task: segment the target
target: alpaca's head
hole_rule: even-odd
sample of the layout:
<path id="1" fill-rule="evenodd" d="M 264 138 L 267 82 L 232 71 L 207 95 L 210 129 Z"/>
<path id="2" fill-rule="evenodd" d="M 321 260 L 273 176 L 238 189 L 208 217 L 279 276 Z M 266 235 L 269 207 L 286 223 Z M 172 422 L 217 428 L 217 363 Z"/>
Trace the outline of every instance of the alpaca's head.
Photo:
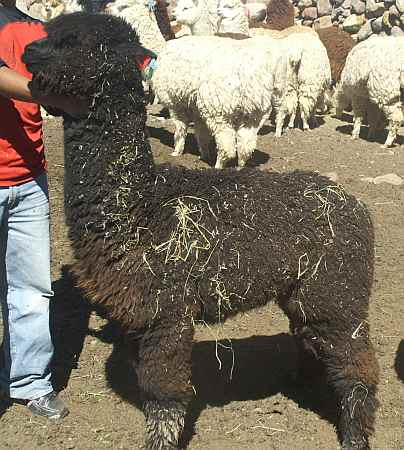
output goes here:
<path id="1" fill-rule="evenodd" d="M 223 19 L 232 19 L 241 13 L 241 14 L 245 14 L 245 8 L 243 4 L 242 4 L 240 0 L 219 0 L 217 10 L 219 16 Z"/>
<path id="2" fill-rule="evenodd" d="M 200 20 L 202 12 L 201 8 L 198 4 L 198 0 L 179 0 L 173 12 L 174 15 L 177 22 L 185 25 L 190 26 L 194 25 L 196 22 Z"/>
<path id="3" fill-rule="evenodd" d="M 71 96 L 94 103 L 100 101 L 108 103 L 115 97 L 123 96 L 131 90 L 139 93 L 139 97 L 143 97 L 143 91 L 138 63 L 142 63 L 146 58 L 155 57 L 153 53 L 141 46 L 134 30 L 122 19 L 108 15 L 100 14 L 75 13 L 60 16 L 47 23 L 45 27 L 47 38 L 34 42 L 27 47 L 22 58 L 33 77 L 30 87 L 34 95 L 40 96 L 56 94 Z"/>

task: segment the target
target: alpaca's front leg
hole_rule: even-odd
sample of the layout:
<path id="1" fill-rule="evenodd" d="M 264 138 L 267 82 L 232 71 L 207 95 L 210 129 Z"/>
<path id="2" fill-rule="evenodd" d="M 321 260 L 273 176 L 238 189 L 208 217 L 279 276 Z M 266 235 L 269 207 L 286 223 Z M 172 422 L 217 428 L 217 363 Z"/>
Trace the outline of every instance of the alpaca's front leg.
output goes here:
<path id="1" fill-rule="evenodd" d="M 138 382 L 144 397 L 144 404 L 143 408 L 146 421 L 146 450 L 173 450 L 178 448 L 178 444 L 184 425 L 186 410 L 193 394 L 191 380 L 191 355 L 193 336 L 194 331 L 192 325 L 182 317 L 173 316 L 158 321 L 158 325 L 149 329 L 142 338 L 139 350 L 139 363 L 137 367 Z"/>
<path id="2" fill-rule="evenodd" d="M 179 156 L 183 154 L 185 145 L 185 142 L 190 121 L 186 114 L 182 111 L 178 111 L 170 110 L 170 114 L 174 123 L 175 128 L 174 137 L 174 151 L 170 154 L 173 156 Z"/>

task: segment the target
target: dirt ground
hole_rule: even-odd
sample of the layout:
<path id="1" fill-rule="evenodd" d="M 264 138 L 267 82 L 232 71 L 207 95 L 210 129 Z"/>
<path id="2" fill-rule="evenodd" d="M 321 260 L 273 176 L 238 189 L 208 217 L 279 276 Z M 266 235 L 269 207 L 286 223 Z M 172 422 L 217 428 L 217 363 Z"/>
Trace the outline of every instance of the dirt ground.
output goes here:
<path id="1" fill-rule="evenodd" d="M 287 320 L 275 304 L 234 318 L 221 327 L 198 329 L 193 356 L 193 379 L 197 395 L 189 414 L 184 441 L 190 450 L 335 450 L 339 448 L 335 428 L 335 407 L 332 395 L 321 381 L 301 387 L 293 384 L 290 375 L 296 366 L 296 351 L 288 331 Z M 62 269 L 73 260 L 64 225 L 63 200 L 63 132 L 60 119 L 49 119 L 46 123 L 45 134 L 48 151 L 52 215 L 54 300 L 55 385 L 64 388 L 61 394 L 71 408 L 71 415 L 58 424 L 29 416 L 23 406 L 15 404 L 8 408 L 1 417 L 0 450 L 67 449 L 88 450 L 141 448 L 144 434 L 144 418 L 138 407 L 135 375 L 122 358 L 122 347 L 119 335 L 107 321 L 88 307 L 87 303 L 71 285 L 67 271 Z M 309 132 L 293 130 L 276 141 L 271 126 L 264 126 L 252 162 L 260 170 L 277 170 L 308 169 L 331 175 L 367 204 L 372 213 L 376 234 L 376 270 L 370 310 L 370 321 L 373 339 L 381 369 L 379 396 L 381 404 L 377 417 L 376 431 L 372 444 L 372 450 L 397 450 L 404 448 L 404 186 L 387 183 L 376 184 L 364 179 L 393 173 L 404 179 L 404 138 L 392 150 L 380 149 L 380 142 L 352 141 L 349 136 L 351 124 L 327 116 L 319 127 Z M 149 117 L 151 141 L 157 163 L 166 162 L 200 168 L 207 165 L 198 159 L 192 134 L 188 137 L 185 154 L 178 158 L 170 156 L 173 142 L 172 124 L 159 116 L 155 106 Z M 232 355 L 231 346 L 234 351 L 234 366 L 231 380 Z"/>

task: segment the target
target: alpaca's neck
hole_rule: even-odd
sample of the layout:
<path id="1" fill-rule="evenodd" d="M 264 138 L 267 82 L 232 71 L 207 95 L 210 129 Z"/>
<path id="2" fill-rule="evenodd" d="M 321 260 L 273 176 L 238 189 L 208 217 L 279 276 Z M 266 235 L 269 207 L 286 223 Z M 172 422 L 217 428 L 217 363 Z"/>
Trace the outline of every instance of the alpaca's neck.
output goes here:
<path id="1" fill-rule="evenodd" d="M 140 41 L 143 46 L 158 54 L 166 47 L 166 41 L 158 26 L 156 18 L 153 12 L 148 11 L 147 7 L 142 4 L 134 4 L 134 5 L 124 10 L 119 15 L 129 22 L 137 32 Z"/>
<path id="2" fill-rule="evenodd" d="M 248 19 L 245 13 L 243 8 L 238 8 L 234 15 L 231 17 L 224 17 L 220 20 L 219 25 L 219 33 L 233 33 L 249 35 L 249 26 Z"/>
<path id="3" fill-rule="evenodd" d="M 117 99 L 114 104 L 112 99 L 109 105 L 101 99 L 87 119 L 80 122 L 65 122 L 66 215 L 71 231 L 76 237 L 85 236 L 89 233 L 107 244 L 111 241 L 116 253 L 128 251 L 128 240 L 135 235 L 138 228 L 144 226 L 144 219 L 147 215 L 147 211 L 153 201 L 153 190 L 155 179 L 155 171 L 152 153 L 145 131 L 146 113 L 143 103 L 139 103 L 140 95 L 128 90 L 109 94 L 106 98 Z"/>
<path id="4" fill-rule="evenodd" d="M 213 35 L 217 33 L 218 29 L 218 23 L 219 17 L 216 8 L 212 8 L 209 2 L 205 4 L 201 4 L 200 6 L 201 13 L 198 21 L 190 25 L 191 35 Z"/>

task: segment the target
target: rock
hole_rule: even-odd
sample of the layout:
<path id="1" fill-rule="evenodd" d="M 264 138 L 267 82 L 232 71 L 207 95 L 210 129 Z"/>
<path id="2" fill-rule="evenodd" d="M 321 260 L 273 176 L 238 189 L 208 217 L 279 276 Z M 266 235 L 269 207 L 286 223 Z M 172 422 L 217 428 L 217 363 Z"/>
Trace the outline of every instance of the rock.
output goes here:
<path id="1" fill-rule="evenodd" d="M 351 2 L 352 4 L 351 0 L 344 0 L 344 1 L 341 6 L 341 7 L 345 9 L 349 9 L 350 11 L 351 7 Z"/>
<path id="2" fill-rule="evenodd" d="M 391 35 L 397 37 L 403 36 L 404 35 L 404 31 L 399 27 L 397 26 L 393 26 L 391 30 Z"/>
<path id="3" fill-rule="evenodd" d="M 399 19 L 400 15 L 401 15 L 396 6 L 397 5 L 391 5 L 389 9 L 390 16 Z"/>
<path id="4" fill-rule="evenodd" d="M 390 7 L 391 5 L 395 4 L 395 0 L 384 0 L 384 2 L 386 9 Z"/>
<path id="5" fill-rule="evenodd" d="M 400 20 L 401 24 L 404 24 L 404 14 L 401 14 L 400 16 Z"/>
<path id="6" fill-rule="evenodd" d="M 331 0 L 318 0 L 317 5 L 318 16 L 320 17 L 324 16 L 329 15 L 331 14 L 332 8 L 330 1 Z M 348 0 L 344 0 L 346 1 Z"/>
<path id="7" fill-rule="evenodd" d="M 304 20 L 310 20 L 312 21 L 318 17 L 317 8 L 315 7 L 307 7 L 309 8 L 305 8 L 302 13 L 302 16 Z"/>
<path id="8" fill-rule="evenodd" d="M 297 4 L 298 8 L 302 10 L 306 8 L 311 7 L 313 5 L 313 1 L 311 0 L 299 0 Z"/>
<path id="9" fill-rule="evenodd" d="M 324 173 L 325 176 L 329 178 L 329 179 L 335 183 L 338 181 L 339 177 L 338 178 L 338 173 L 333 171 L 334 172 L 330 172 Z"/>
<path id="10" fill-rule="evenodd" d="M 385 9 L 384 7 L 384 3 L 378 3 L 374 0 L 366 0 L 365 13 L 367 18 L 374 18 L 379 17 L 383 15 Z"/>
<path id="11" fill-rule="evenodd" d="M 331 17 L 330 15 L 326 15 L 319 18 L 319 20 L 318 25 L 319 23 L 319 28 L 327 28 L 331 26 L 332 26 L 332 22 Z"/>
<path id="12" fill-rule="evenodd" d="M 301 24 L 304 26 L 306 26 L 311 27 L 313 23 L 313 21 L 311 20 L 303 20 Z"/>
<path id="13" fill-rule="evenodd" d="M 348 9 L 344 9 L 341 15 L 342 17 L 346 18 L 350 16 L 351 14 L 350 10 Z"/>
<path id="14" fill-rule="evenodd" d="M 380 34 L 383 29 L 383 16 L 381 16 L 371 21 L 371 26 L 373 33 Z"/>
<path id="15" fill-rule="evenodd" d="M 300 11 L 298 7 L 296 6 L 294 6 L 294 17 L 296 18 L 300 15 Z"/>
<path id="16" fill-rule="evenodd" d="M 395 5 L 391 5 L 389 9 L 389 13 L 390 15 L 389 20 L 392 26 L 397 25 L 395 26 L 400 26 L 400 13 Z"/>
<path id="17" fill-rule="evenodd" d="M 383 175 L 372 178 L 373 177 L 365 177 L 361 178 L 362 181 L 366 181 L 378 185 L 376 184 L 387 183 L 393 185 L 398 186 L 402 185 L 404 180 L 401 177 L 394 173 L 391 173 Z"/>
<path id="18" fill-rule="evenodd" d="M 343 30 L 349 33 L 353 34 L 358 32 L 363 24 L 365 20 L 364 16 L 362 15 L 351 14 L 344 22 L 343 25 Z"/>
<path id="19" fill-rule="evenodd" d="M 357 36 L 359 42 L 364 40 L 368 38 L 373 32 L 372 33 L 371 21 L 367 21 L 360 29 Z"/>
<path id="20" fill-rule="evenodd" d="M 333 7 L 338 7 L 342 5 L 344 1 L 345 0 L 334 0 L 333 5 L 335 6 Z"/>
<path id="21" fill-rule="evenodd" d="M 339 17 L 343 10 L 341 7 L 337 7 L 339 8 L 333 8 L 332 10 L 331 17 L 333 21 L 337 20 L 338 16 Z"/>
<path id="22" fill-rule="evenodd" d="M 398 10 L 401 14 L 404 13 L 404 0 L 396 0 L 396 5 Z"/>
<path id="23" fill-rule="evenodd" d="M 351 0 L 351 4 L 352 12 L 359 15 L 364 13 L 365 11 L 365 2 L 361 0 Z"/>
<path id="24" fill-rule="evenodd" d="M 385 11 L 382 17 L 382 23 L 384 28 L 386 29 L 390 29 L 392 28 L 392 24 L 390 22 L 390 15 L 389 11 Z"/>

